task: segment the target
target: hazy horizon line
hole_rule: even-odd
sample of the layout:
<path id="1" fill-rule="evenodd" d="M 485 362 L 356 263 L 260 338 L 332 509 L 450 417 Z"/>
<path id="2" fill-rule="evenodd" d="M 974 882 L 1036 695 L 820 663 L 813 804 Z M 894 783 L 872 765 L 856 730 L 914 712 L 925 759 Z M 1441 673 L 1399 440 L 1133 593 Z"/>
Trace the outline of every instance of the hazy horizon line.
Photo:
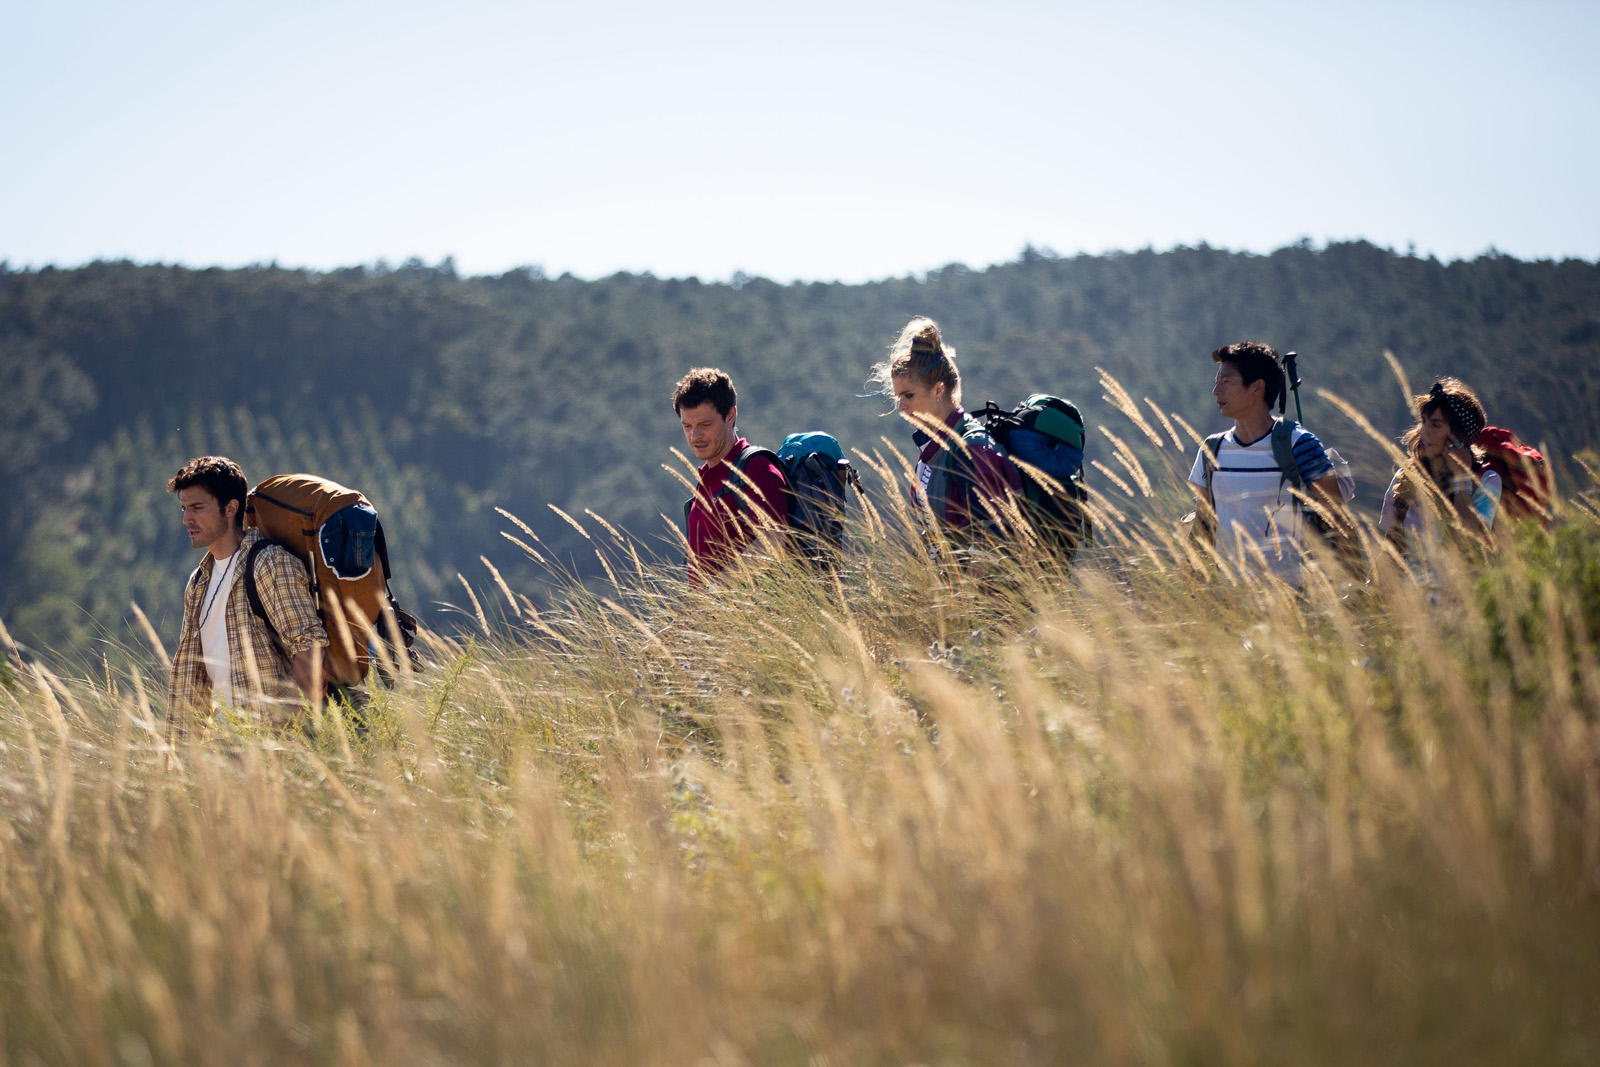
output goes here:
<path id="1" fill-rule="evenodd" d="M 430 270 L 463 281 L 500 279 L 520 272 L 538 280 L 573 280 L 590 283 L 620 276 L 737 287 L 760 281 L 783 285 L 870 285 L 909 280 L 919 283 L 946 272 L 977 273 L 1037 260 L 1112 259 L 1140 255 L 1163 255 L 1200 251 L 1252 258 L 1267 258 L 1286 251 L 1307 251 L 1320 254 L 1339 246 L 1366 245 L 1395 257 L 1436 262 L 1446 266 L 1489 259 L 1511 259 L 1527 264 L 1580 262 L 1589 265 L 1600 265 L 1600 254 L 1593 258 L 1569 255 L 1526 258 L 1491 245 L 1472 256 L 1439 257 L 1434 251 L 1419 251 L 1413 243 L 1404 252 L 1363 237 L 1326 239 L 1319 245 L 1307 236 L 1265 251 L 1216 245 L 1203 240 L 1196 244 L 1179 243 L 1159 249 L 1150 244 L 1135 249 L 1109 248 L 1096 251 L 1079 250 L 1063 253 L 1045 245 L 1024 244 L 1014 258 L 975 265 L 953 260 L 934 267 L 851 281 L 840 277 L 776 277 L 735 269 L 725 277 L 702 278 L 699 274 L 659 275 L 652 270 L 621 267 L 606 274 L 585 276 L 566 269 L 557 275 L 539 263 L 519 263 L 497 272 L 468 273 L 461 271 L 450 253 L 431 263 L 417 254 L 395 263 L 385 257 L 333 266 L 283 263 L 278 258 L 232 263 L 191 263 L 178 260 L 141 260 L 131 256 L 101 256 L 68 265 L 54 262 L 14 264 L 9 258 L 0 257 L 0 272 L 21 274 L 81 270 L 101 264 L 184 269 L 196 272 L 270 270 L 327 276 L 359 270 L 378 276 L 406 271 Z"/>

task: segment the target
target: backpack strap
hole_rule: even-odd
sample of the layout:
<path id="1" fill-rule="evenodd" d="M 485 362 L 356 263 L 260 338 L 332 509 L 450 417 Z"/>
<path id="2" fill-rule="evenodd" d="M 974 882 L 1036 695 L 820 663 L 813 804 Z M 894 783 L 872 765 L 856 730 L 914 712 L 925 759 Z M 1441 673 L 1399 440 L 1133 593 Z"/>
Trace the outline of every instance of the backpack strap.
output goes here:
<path id="1" fill-rule="evenodd" d="M 774 451 L 764 447 L 753 445 L 747 445 L 736 460 L 735 465 L 738 470 L 743 473 L 751 460 L 760 455 L 764 455 L 770 458 L 781 468 L 782 462 Z"/>
<path id="2" fill-rule="evenodd" d="M 955 438 L 959 437 L 963 443 L 975 442 L 992 448 L 1003 456 L 1009 457 L 1007 451 L 991 430 L 990 426 L 970 412 L 966 412 L 955 427 L 944 427 L 947 435 L 940 439 L 942 455 L 948 459 L 948 463 L 952 465 L 960 459 L 961 453 L 958 448 L 952 447 Z M 1002 416 L 1010 414 L 1002 412 Z"/>
<path id="3" fill-rule="evenodd" d="M 387 586 L 392 577 L 390 561 L 381 519 L 376 521 L 375 542 L 376 554 L 381 562 L 387 591 Z"/>
<path id="4" fill-rule="evenodd" d="M 753 445 L 747 445 L 734 462 L 733 466 L 741 475 L 745 475 L 749 463 L 754 459 L 763 455 L 770 459 L 783 471 L 784 466 L 777 454 L 770 449 Z M 737 492 L 737 488 L 744 488 L 747 496 L 750 486 L 737 487 L 733 484 L 734 480 L 730 477 L 719 492 L 712 497 L 712 502 L 728 496 L 734 496 L 736 510 L 744 502 Z M 686 522 L 688 513 L 686 509 Z"/>
<path id="5" fill-rule="evenodd" d="M 745 474 L 749 463 L 759 456 L 764 455 L 771 459 L 780 470 L 786 469 L 780 457 L 771 449 L 749 444 L 735 459 L 732 465 L 741 475 Z M 706 501 L 708 505 L 729 496 L 734 497 L 734 506 L 736 513 L 744 502 L 737 492 L 731 476 L 725 483 L 723 488 Z M 688 530 L 691 512 L 696 501 L 701 499 L 697 493 L 683 503 L 684 529 Z M 749 486 L 744 486 L 747 496 L 749 490 Z"/>
<path id="6" fill-rule="evenodd" d="M 252 612 L 265 626 L 272 641 L 279 653 L 287 658 L 281 636 L 266 612 L 258 590 L 255 573 L 255 566 L 260 553 L 274 543 L 262 538 L 252 544 L 245 557 L 243 578 L 247 599 Z M 385 563 L 387 571 L 387 558 Z"/>
<path id="7" fill-rule="evenodd" d="M 1270 434 L 1274 460 L 1279 468 L 1283 481 L 1280 486 L 1285 482 L 1293 489 L 1303 492 L 1303 480 L 1293 453 L 1293 435 L 1298 423 L 1286 418 L 1277 418 Z"/>
<path id="8" fill-rule="evenodd" d="M 1212 492 L 1212 481 L 1217 469 L 1218 459 L 1222 445 L 1227 436 L 1227 430 L 1208 436 L 1204 442 L 1204 470 L 1207 491 Z"/>
<path id="9" fill-rule="evenodd" d="M 1296 489 L 1301 489 L 1303 484 L 1298 465 L 1293 455 L 1292 440 L 1297 424 L 1292 420 L 1277 418 L 1269 435 L 1275 463 L 1278 467 L 1283 480 Z M 1210 491 L 1212 479 L 1217 469 L 1221 447 L 1227 436 L 1227 430 L 1205 438 L 1205 465 L 1206 487 Z"/>
<path id="10" fill-rule="evenodd" d="M 1000 408 L 991 398 L 984 407 L 967 413 L 971 420 L 986 431 L 994 442 L 1004 451 L 1009 448 L 1008 440 L 1011 430 L 1025 427 L 1026 423 L 1022 413 L 1026 408 L 1014 410 Z"/>
<path id="11" fill-rule="evenodd" d="M 413 648 L 419 624 L 417 618 L 399 606 L 389 585 L 393 575 L 381 518 L 377 522 L 375 536 L 375 550 L 382 565 L 385 582 L 385 598 L 394 618 L 395 626 L 414 670 L 420 670 L 422 666 L 420 657 Z"/>
<path id="12" fill-rule="evenodd" d="M 1203 535 L 1207 543 L 1215 543 L 1216 536 L 1215 523 L 1215 496 L 1212 483 L 1219 461 L 1221 447 L 1227 436 L 1227 430 L 1210 435 L 1204 439 L 1202 450 L 1206 494 L 1209 500 L 1197 505 L 1196 510 L 1183 520 L 1187 523 L 1193 521 L 1196 536 Z M 1207 506 L 1211 512 L 1209 516 L 1205 514 Z"/>

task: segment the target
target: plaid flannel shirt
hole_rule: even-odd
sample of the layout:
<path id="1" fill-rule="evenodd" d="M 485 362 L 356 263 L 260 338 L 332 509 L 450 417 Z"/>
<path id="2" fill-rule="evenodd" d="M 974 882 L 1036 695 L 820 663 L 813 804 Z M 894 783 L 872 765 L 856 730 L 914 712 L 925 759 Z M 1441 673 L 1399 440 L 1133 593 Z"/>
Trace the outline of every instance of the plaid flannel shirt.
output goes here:
<path id="1" fill-rule="evenodd" d="M 264 609 L 278 631 L 283 647 L 281 652 L 266 627 L 250 609 L 241 567 L 235 570 L 226 602 L 226 627 L 229 650 L 229 670 L 234 706 L 273 723 L 284 722 L 303 699 L 292 679 L 289 660 L 300 653 L 329 642 L 313 598 L 304 564 L 276 544 L 261 550 L 255 562 L 256 585 Z M 187 583 L 182 634 L 171 666 L 168 723 L 183 726 L 193 717 L 209 720 L 213 704 L 211 680 L 203 659 L 200 632 L 201 613 L 216 560 L 208 552 Z M 247 530 L 236 552 L 247 553 L 260 536 L 256 529 Z"/>

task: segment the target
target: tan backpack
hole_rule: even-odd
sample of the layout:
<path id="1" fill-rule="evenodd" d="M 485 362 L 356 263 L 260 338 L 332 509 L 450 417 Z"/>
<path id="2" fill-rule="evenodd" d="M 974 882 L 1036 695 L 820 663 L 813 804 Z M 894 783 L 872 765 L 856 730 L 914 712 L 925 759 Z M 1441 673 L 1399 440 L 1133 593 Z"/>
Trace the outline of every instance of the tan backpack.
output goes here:
<path id="1" fill-rule="evenodd" d="M 275 642 L 281 643 L 275 626 L 267 616 L 258 593 L 254 572 L 255 556 L 269 543 L 279 545 L 306 565 L 315 601 L 330 641 L 322 672 L 329 683 L 339 686 L 358 686 L 366 677 L 370 665 L 369 642 L 374 633 L 386 637 L 392 656 L 402 648 L 414 666 L 418 661 L 412 651 L 418 620 L 397 606 L 388 588 L 391 570 L 383 529 L 371 504 L 363 494 L 331 480 L 308 474 L 272 476 L 256 486 L 246 498 L 244 527 L 259 529 L 261 537 L 246 556 L 244 574 L 247 596 L 253 613 L 265 623 Z M 392 634 L 384 617 L 386 608 L 392 612 L 399 635 Z"/>

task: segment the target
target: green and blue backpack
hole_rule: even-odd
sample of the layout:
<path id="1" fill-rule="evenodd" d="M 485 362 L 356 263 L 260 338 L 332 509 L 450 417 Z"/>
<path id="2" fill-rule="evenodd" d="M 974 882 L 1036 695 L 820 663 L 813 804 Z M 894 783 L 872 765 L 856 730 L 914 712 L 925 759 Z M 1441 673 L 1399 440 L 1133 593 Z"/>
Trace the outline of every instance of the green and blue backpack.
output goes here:
<path id="1" fill-rule="evenodd" d="M 1075 405 L 1063 398 L 1047 394 L 1033 394 L 1013 409 L 1002 409 L 992 400 L 972 415 L 982 421 L 993 439 L 1018 466 L 1030 519 L 1035 529 L 1057 553 L 1070 561 L 1079 548 L 1092 541 L 1092 522 L 1085 510 L 1084 465 L 1085 435 L 1083 417 Z M 1036 478 L 1031 471 L 1039 471 L 1059 486 L 1059 490 Z"/>

